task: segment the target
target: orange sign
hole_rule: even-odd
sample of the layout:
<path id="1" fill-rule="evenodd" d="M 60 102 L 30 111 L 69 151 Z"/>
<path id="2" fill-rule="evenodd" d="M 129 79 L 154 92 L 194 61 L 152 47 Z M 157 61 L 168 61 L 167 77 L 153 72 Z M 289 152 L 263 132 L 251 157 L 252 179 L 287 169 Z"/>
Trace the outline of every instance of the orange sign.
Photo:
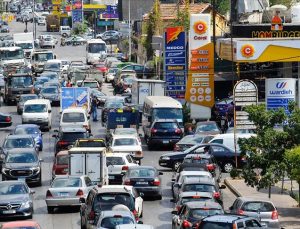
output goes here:
<path id="1" fill-rule="evenodd" d="M 180 33 L 184 31 L 184 27 L 183 26 L 179 26 L 177 27 L 171 27 L 166 29 L 166 43 L 168 44 L 173 41 L 177 40 Z"/>
<path id="2" fill-rule="evenodd" d="M 255 52 L 254 46 L 250 44 L 246 44 L 242 46 L 241 49 L 241 53 L 243 57 L 249 58 L 253 56 Z"/>
<path id="3" fill-rule="evenodd" d="M 193 28 L 194 28 L 195 33 L 200 35 L 206 33 L 207 29 L 207 25 L 206 22 L 202 21 L 196 21 L 194 24 Z"/>
<path id="4" fill-rule="evenodd" d="M 214 52 L 213 43 L 209 43 L 194 50 L 190 50 L 191 60 L 190 62 L 188 78 L 186 95 L 185 96 L 186 100 L 192 103 L 208 107 L 212 107 L 214 103 Z"/>

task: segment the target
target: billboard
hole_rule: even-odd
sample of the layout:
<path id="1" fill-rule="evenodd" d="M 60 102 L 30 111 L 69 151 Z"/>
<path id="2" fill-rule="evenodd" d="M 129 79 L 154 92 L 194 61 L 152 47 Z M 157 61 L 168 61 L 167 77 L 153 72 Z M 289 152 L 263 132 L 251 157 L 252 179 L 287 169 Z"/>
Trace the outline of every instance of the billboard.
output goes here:
<path id="1" fill-rule="evenodd" d="M 271 79 L 266 79 L 266 97 L 267 109 L 270 110 L 274 109 L 283 108 L 287 114 L 289 114 L 288 107 L 289 102 L 292 101 L 296 101 L 296 79 L 292 78 L 273 78 Z"/>
<path id="2" fill-rule="evenodd" d="M 72 24 L 74 25 L 76 23 L 82 23 L 83 21 L 83 1 L 81 0 L 72 0 Z"/>
<path id="3" fill-rule="evenodd" d="M 185 98 L 186 82 L 186 49 L 185 32 L 182 26 L 167 28 L 165 33 L 164 44 L 164 51 L 165 49 L 164 56 L 165 76 L 166 86 L 166 95 L 174 98 L 182 100 Z"/>
<path id="4" fill-rule="evenodd" d="M 82 107 L 85 109 L 89 110 L 89 88 L 83 87 L 63 87 L 61 93 L 61 111 L 62 111 L 67 108 L 76 107 Z"/>
<path id="5" fill-rule="evenodd" d="M 210 109 L 214 104 L 214 49 L 213 44 L 211 41 L 210 28 L 211 18 L 210 14 L 191 14 L 190 20 L 189 43 L 189 62 L 188 79 L 186 91 L 185 95 L 185 99 L 197 108 L 197 110 L 194 114 L 198 113 L 198 117 L 193 118 L 210 118 Z"/>

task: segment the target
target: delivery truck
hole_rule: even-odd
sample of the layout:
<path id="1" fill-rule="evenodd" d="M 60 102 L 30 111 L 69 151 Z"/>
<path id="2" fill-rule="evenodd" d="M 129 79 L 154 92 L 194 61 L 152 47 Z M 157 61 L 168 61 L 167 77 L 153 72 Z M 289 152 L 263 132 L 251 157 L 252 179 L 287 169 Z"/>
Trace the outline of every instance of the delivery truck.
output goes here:
<path id="1" fill-rule="evenodd" d="M 46 16 L 46 28 L 47 32 L 59 32 L 60 26 L 60 20 L 58 15 L 51 15 L 53 14 Z"/>
<path id="2" fill-rule="evenodd" d="M 89 88 L 87 87 L 62 87 L 61 90 L 61 94 L 60 99 L 61 97 L 60 106 L 60 111 L 61 113 L 64 109 L 74 107 L 80 107 L 84 108 L 89 114 L 90 108 L 90 101 Z"/>
<path id="3" fill-rule="evenodd" d="M 31 32 L 27 32 L 29 33 L 15 33 L 13 34 L 13 38 L 15 46 L 21 47 L 23 49 L 25 58 L 26 58 L 30 59 L 32 55 L 34 48 L 34 44 L 33 33 Z"/>
<path id="4" fill-rule="evenodd" d="M 73 147 L 68 151 L 69 157 L 69 175 L 86 175 L 90 178 L 93 183 L 100 185 L 108 185 L 108 171 L 106 163 L 106 147 Z"/>

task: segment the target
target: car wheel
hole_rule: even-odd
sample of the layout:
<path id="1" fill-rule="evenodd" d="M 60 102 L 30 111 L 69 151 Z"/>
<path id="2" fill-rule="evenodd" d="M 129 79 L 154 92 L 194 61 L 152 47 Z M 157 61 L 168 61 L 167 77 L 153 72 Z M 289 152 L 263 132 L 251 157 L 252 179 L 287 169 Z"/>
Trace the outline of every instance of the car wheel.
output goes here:
<path id="1" fill-rule="evenodd" d="M 225 172 L 230 173 L 231 172 L 233 168 L 233 164 L 229 162 L 228 162 L 224 164 L 223 169 Z"/>
<path id="2" fill-rule="evenodd" d="M 47 206 L 47 210 L 49 214 L 52 214 L 54 211 L 54 207 Z"/>
<path id="3" fill-rule="evenodd" d="M 174 161 L 173 167 L 173 171 L 178 171 L 179 168 L 182 163 L 178 161 L 176 161 L 175 163 Z"/>

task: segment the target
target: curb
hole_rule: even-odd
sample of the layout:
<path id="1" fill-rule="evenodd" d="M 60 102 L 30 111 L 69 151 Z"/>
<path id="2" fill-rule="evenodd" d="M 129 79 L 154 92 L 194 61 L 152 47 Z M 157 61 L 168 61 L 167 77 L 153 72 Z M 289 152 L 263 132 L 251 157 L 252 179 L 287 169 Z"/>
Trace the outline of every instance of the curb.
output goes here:
<path id="1" fill-rule="evenodd" d="M 224 183 L 229 189 L 236 197 L 240 197 L 242 196 L 240 192 L 231 184 L 228 178 L 225 178 L 224 181 Z"/>

